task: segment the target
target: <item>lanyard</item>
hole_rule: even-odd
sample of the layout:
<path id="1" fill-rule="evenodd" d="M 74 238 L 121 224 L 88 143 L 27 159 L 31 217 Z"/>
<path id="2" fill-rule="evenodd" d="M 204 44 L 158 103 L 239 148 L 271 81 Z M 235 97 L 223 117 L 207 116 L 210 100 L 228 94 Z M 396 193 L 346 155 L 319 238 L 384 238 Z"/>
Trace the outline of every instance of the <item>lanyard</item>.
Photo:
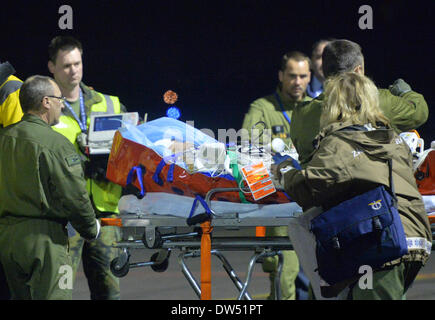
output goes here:
<path id="1" fill-rule="evenodd" d="M 77 115 L 74 111 L 69 103 L 65 100 L 64 99 L 64 103 L 65 105 L 72 114 L 79 125 L 81 129 L 81 131 L 85 133 L 87 130 L 87 119 L 85 109 L 84 101 L 83 96 L 81 88 L 79 92 L 80 107 L 80 111 L 81 119 L 79 119 Z"/>
<path id="2" fill-rule="evenodd" d="M 291 120 L 286 112 L 284 108 L 281 100 L 278 94 L 277 93 L 276 91 L 275 94 L 274 92 L 276 98 L 278 102 L 278 104 L 279 104 L 283 114 L 287 120 L 290 126 L 291 123 Z"/>

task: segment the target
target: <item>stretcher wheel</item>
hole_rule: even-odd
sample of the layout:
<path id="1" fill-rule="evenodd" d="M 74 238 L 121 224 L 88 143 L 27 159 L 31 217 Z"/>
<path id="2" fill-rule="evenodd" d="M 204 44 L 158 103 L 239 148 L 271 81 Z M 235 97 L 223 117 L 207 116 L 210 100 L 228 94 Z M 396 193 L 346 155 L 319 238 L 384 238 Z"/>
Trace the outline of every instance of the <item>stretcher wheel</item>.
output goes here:
<path id="1" fill-rule="evenodd" d="M 163 241 L 162 237 L 159 231 L 157 230 L 156 229 L 153 233 L 149 233 L 145 232 L 143 236 L 142 241 L 147 248 L 150 249 L 154 249 L 161 248 Z"/>
<path id="2" fill-rule="evenodd" d="M 121 267 L 119 264 L 119 257 L 117 257 L 113 259 L 110 265 L 110 269 L 113 274 L 114 275 L 119 278 L 126 276 L 129 271 L 129 263 L 128 259 Z"/>
<path id="3" fill-rule="evenodd" d="M 156 272 L 163 272 L 167 270 L 169 263 L 169 255 L 167 258 L 163 260 L 164 261 L 159 264 L 157 264 L 151 265 L 152 270 Z M 158 252 L 157 252 L 153 254 L 150 259 L 151 262 L 155 262 L 156 261 L 158 256 Z"/>

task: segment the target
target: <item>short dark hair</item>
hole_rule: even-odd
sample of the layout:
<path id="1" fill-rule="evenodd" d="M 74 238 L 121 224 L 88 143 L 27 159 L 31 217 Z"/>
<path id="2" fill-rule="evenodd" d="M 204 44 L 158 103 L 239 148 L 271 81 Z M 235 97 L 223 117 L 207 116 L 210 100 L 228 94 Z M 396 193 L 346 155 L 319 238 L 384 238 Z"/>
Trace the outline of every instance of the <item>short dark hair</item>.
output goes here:
<path id="1" fill-rule="evenodd" d="M 352 71 L 359 65 L 363 64 L 364 59 L 361 48 L 357 43 L 343 39 L 335 40 L 329 43 L 324 49 L 322 56 L 322 67 L 325 78 L 344 72 L 348 72 Z"/>
<path id="2" fill-rule="evenodd" d="M 61 50 L 70 51 L 75 49 L 75 48 L 79 49 L 80 53 L 83 54 L 83 50 L 82 45 L 80 41 L 70 36 L 56 36 L 56 37 L 52 39 L 48 47 L 48 55 L 49 61 L 56 62 L 57 55 L 60 49 Z"/>
<path id="3" fill-rule="evenodd" d="M 54 86 L 53 88 L 54 80 L 51 78 L 46 76 L 36 75 L 30 77 L 25 80 L 20 89 L 19 98 L 21 107 L 24 113 L 31 111 L 41 111 L 41 103 L 44 96 L 53 95 L 54 93 Z"/>
<path id="4" fill-rule="evenodd" d="M 307 61 L 309 66 L 310 71 L 311 69 L 311 60 L 308 56 L 303 53 L 299 51 L 290 51 L 283 55 L 282 59 L 281 60 L 280 70 L 283 71 L 286 69 L 287 63 L 290 59 L 292 59 L 298 62 L 303 61 Z"/>
<path id="5" fill-rule="evenodd" d="M 325 38 L 318 40 L 312 45 L 311 52 L 311 57 L 313 56 L 314 52 L 320 44 L 324 43 L 328 43 L 327 44 L 331 42 L 337 40 L 334 38 Z"/>

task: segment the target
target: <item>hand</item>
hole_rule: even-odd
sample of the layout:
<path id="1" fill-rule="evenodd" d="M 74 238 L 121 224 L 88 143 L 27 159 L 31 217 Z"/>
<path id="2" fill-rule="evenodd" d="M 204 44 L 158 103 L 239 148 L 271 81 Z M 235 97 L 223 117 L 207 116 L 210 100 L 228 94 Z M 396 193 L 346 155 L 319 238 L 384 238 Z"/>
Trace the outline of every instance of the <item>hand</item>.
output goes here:
<path id="1" fill-rule="evenodd" d="M 389 89 L 392 94 L 396 96 L 401 96 L 407 92 L 411 91 L 412 90 L 410 86 L 402 79 L 397 79 L 393 84 L 389 86 Z"/>
<path id="2" fill-rule="evenodd" d="M 291 162 L 285 162 L 278 166 L 278 170 L 277 176 L 276 176 L 278 180 L 280 185 L 284 188 L 285 188 L 285 181 L 284 177 L 287 172 L 293 169 L 296 169 L 292 166 Z"/>
<path id="3" fill-rule="evenodd" d="M 276 165 L 278 165 L 284 161 L 287 160 L 291 159 L 291 157 L 287 155 L 281 155 L 281 153 L 275 153 L 272 158 L 273 158 L 275 166 Z"/>

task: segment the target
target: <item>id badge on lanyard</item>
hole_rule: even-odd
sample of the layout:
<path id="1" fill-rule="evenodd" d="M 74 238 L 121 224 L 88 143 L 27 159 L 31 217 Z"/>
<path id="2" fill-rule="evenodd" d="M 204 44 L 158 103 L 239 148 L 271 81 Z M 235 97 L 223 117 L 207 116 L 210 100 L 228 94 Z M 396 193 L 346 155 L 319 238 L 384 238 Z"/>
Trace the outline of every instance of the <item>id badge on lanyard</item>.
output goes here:
<path id="1" fill-rule="evenodd" d="M 87 119 L 86 114 L 84 101 L 83 96 L 81 88 L 79 92 L 80 112 L 80 119 L 74 111 L 70 104 L 66 101 L 64 101 L 65 106 L 66 106 L 71 113 L 72 114 L 79 125 L 82 132 L 85 133 L 87 132 Z"/>

